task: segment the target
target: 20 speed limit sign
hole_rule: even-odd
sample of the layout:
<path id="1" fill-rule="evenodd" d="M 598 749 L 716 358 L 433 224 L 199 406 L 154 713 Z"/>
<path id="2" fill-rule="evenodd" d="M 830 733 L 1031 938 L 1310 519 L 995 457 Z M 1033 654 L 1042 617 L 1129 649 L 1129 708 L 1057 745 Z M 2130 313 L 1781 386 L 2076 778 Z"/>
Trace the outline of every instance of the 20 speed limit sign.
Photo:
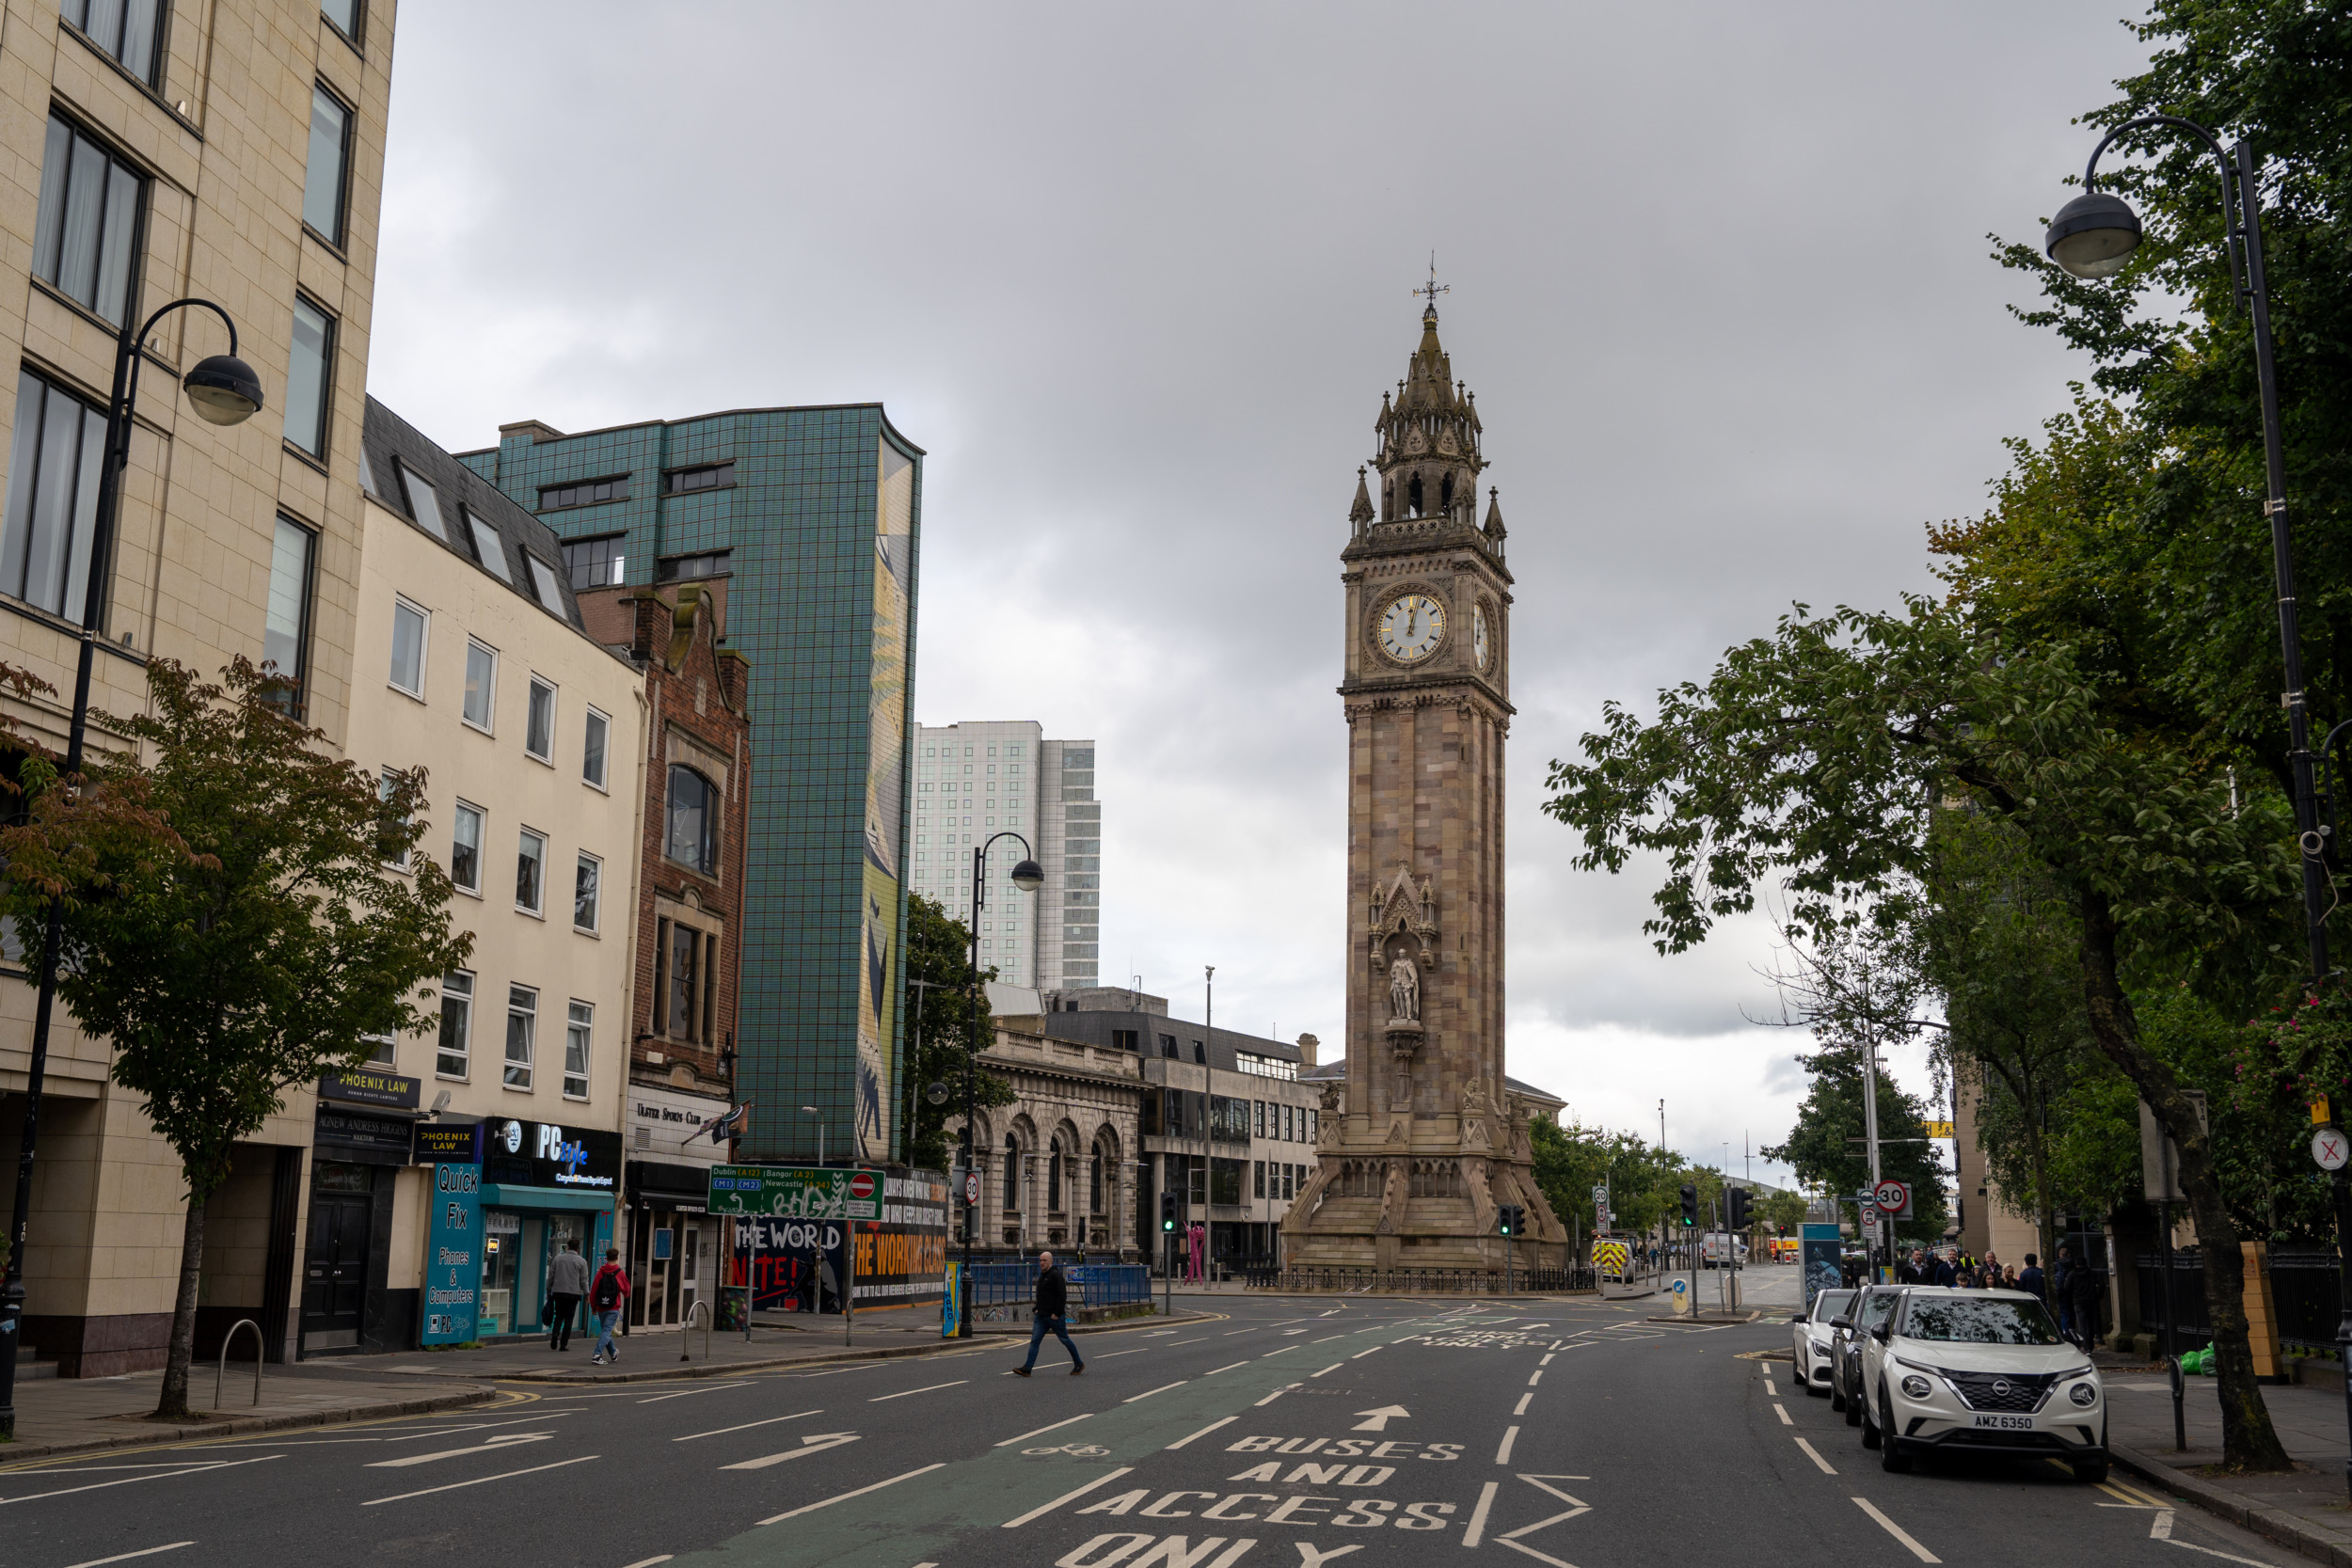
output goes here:
<path id="1" fill-rule="evenodd" d="M 1884 1213 L 1893 1218 L 1910 1218 L 1912 1209 L 1912 1193 L 1908 1183 L 1892 1180 L 1883 1180 L 1876 1184 L 1873 1195 L 1877 1207 Z"/>
<path id="2" fill-rule="evenodd" d="M 2352 1135 L 2336 1129 L 2321 1129 L 2313 1134 L 2311 1146 L 2313 1158 L 2321 1168 L 2331 1172 L 2344 1167 L 2352 1159 Z"/>

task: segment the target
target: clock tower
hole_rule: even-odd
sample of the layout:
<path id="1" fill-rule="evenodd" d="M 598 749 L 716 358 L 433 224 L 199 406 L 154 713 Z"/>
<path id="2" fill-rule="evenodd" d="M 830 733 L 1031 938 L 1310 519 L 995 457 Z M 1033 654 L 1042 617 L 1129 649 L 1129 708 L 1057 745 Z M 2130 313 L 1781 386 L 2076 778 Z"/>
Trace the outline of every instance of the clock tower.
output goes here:
<path id="1" fill-rule="evenodd" d="M 1526 1107 L 1504 1077 L 1503 744 L 1509 721 L 1509 588 L 1500 501 L 1491 488 L 1481 520 L 1476 491 L 1486 464 L 1478 409 L 1439 343 L 1434 291 L 1406 377 L 1381 403 L 1372 479 L 1360 468 L 1343 560 L 1344 679 L 1339 689 L 1349 736 L 1345 1080 L 1327 1087 L 1319 1122 L 1317 1172 L 1284 1223 L 1288 1258 L 1297 1267 L 1503 1272 L 1498 1207 L 1516 1203 L 1528 1212 L 1517 1266 L 1562 1267 L 1568 1236 L 1534 1183 Z"/>

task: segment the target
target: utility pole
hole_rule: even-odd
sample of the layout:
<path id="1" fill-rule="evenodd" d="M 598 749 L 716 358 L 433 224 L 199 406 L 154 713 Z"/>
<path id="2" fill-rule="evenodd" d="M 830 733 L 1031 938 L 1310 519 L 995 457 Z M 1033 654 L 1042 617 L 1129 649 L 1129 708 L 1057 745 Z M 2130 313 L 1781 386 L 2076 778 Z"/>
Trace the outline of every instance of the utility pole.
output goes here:
<path id="1" fill-rule="evenodd" d="M 1881 1180 L 1881 1161 L 1875 1088 L 1877 1073 L 1875 1032 L 1865 1032 L 1865 1054 L 1864 1108 L 1870 1189 L 1874 1194 Z M 1872 1268 L 1877 1266 L 1878 1246 L 1874 1236 L 1866 1243 L 1866 1258 Z"/>

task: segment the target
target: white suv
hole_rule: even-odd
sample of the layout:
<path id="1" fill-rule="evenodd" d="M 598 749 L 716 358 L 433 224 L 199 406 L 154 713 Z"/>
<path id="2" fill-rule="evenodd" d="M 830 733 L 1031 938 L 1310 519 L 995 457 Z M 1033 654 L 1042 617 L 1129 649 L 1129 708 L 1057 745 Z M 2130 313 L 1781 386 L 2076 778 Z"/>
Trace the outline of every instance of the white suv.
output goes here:
<path id="1" fill-rule="evenodd" d="M 1792 1356 L 1795 1379 L 1812 1395 L 1828 1395 L 1832 1377 L 1832 1320 L 1845 1313 L 1858 1292 L 1850 1289 L 1825 1289 L 1818 1292 L 1810 1311 L 1792 1320 Z"/>
<path id="2" fill-rule="evenodd" d="M 1890 1317 L 1863 1338 L 1861 1366 L 1863 1445 L 1880 1449 L 1884 1469 L 1900 1473 L 1921 1454 L 1947 1451 L 1984 1452 L 2055 1459 L 2070 1465 L 2078 1481 L 2102 1482 L 2108 1471 L 2104 1386 L 2086 1354 L 2062 1338 L 2040 1299 L 2021 1291 L 1913 1287 L 1903 1291 Z"/>

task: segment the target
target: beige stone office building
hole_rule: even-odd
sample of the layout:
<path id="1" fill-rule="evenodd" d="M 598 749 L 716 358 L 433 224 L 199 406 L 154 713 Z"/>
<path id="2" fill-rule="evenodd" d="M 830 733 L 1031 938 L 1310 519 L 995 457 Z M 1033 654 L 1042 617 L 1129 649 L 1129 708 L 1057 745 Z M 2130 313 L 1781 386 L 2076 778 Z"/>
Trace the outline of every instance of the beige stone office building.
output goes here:
<path id="1" fill-rule="evenodd" d="M 54 745 L 63 743 L 86 583 L 99 573 L 104 608 L 93 697 L 98 709 L 133 710 L 143 701 L 143 660 L 157 653 L 211 673 L 235 655 L 274 659 L 297 682 L 305 716 L 341 746 L 352 730 L 354 616 L 361 553 L 359 451 L 395 7 L 391 0 L 249 0 L 221 7 L 144 0 L 29 0 L 0 12 L 0 333 L 19 370 L 0 382 L 8 468 L 0 532 L 0 657 L 56 686 L 59 699 L 10 705 L 16 718 Z M 184 1218 L 180 1171 L 128 1094 L 107 1084 L 108 1050 L 65 1024 L 53 1038 L 27 1249 L 25 1342 L 62 1375 L 103 1375 L 161 1364 Z M 240 1154 L 211 1229 L 203 1294 L 208 1324 L 248 1315 L 271 1325 L 275 1354 L 295 1330 L 292 1295 L 307 1204 L 304 1166 L 316 1106 L 301 1093 Z M 230 428 L 199 420 L 175 383 L 195 361 L 228 347 L 220 319 L 198 309 L 170 313 L 149 338 L 112 560 L 90 559 L 103 426 L 120 325 L 190 294 L 226 309 L 267 399 L 261 414 Z M 0 980 L 0 1202 L 13 1190 L 28 1065 L 31 987 Z"/>

